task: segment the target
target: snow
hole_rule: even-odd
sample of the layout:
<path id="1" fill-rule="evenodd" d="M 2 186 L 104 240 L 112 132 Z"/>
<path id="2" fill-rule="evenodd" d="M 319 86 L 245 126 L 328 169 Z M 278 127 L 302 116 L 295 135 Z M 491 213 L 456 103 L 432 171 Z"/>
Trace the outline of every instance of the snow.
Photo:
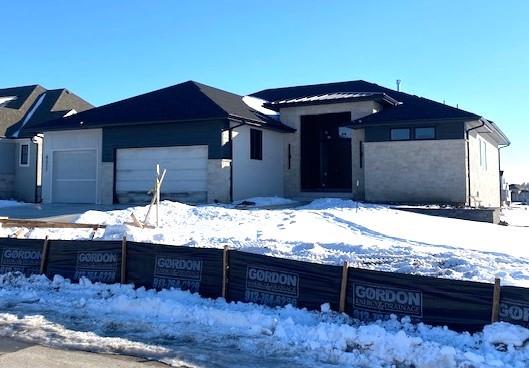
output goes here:
<path id="1" fill-rule="evenodd" d="M 14 207 L 28 205 L 27 203 L 15 201 L 13 200 L 0 200 L 0 208 Z"/>
<path id="2" fill-rule="evenodd" d="M 516 226 L 529 227 L 529 205 L 517 204 L 512 204 L 510 207 L 504 208 L 502 210 L 501 220 L 507 223 L 512 226 Z"/>
<path id="3" fill-rule="evenodd" d="M 493 282 L 495 277 L 500 277 L 502 284 L 529 287 L 529 247 L 524 246 L 529 236 L 529 227 L 506 226 L 430 216 L 395 210 L 386 206 L 359 203 L 348 200 L 326 198 L 316 200 L 303 207 L 276 209 L 240 209 L 217 205 L 191 206 L 175 202 L 163 201 L 160 206 L 160 227 L 155 229 L 142 229 L 124 224 L 131 221 L 130 215 L 133 211 L 140 220 L 144 218 L 147 207 L 135 207 L 123 210 L 105 212 L 89 211 L 81 215 L 76 221 L 82 223 L 107 224 L 106 229 L 98 229 L 94 239 L 119 240 L 125 235 L 132 241 L 199 247 L 223 248 L 226 244 L 230 248 L 256 253 L 311 262 L 340 265 L 346 261 L 353 267 L 475 281 Z M 43 239 L 47 234 L 50 239 L 89 239 L 92 229 L 28 229 L 23 237 Z M 16 229 L 0 228 L 0 236 L 5 237 L 14 233 Z M 273 203 L 275 198 L 260 202 Z"/>
<path id="4" fill-rule="evenodd" d="M 244 96 L 242 99 L 245 104 L 251 108 L 265 115 L 272 117 L 278 117 L 279 113 L 273 110 L 263 107 L 263 104 L 267 102 L 268 101 L 251 96 Z"/>
<path id="5" fill-rule="evenodd" d="M 16 96 L 7 96 L 3 97 L 0 97 L 0 106 L 9 102 L 17 98 Z"/>
<path id="6" fill-rule="evenodd" d="M 110 285 L 94 284 L 83 278 L 79 284 L 72 284 L 58 275 L 51 281 L 42 276 L 23 277 L 19 274 L 0 275 L 0 335 L 56 347 L 111 353 L 129 354 L 163 362 L 173 366 L 260 367 L 389 367 L 444 368 L 527 367 L 529 363 L 529 348 L 526 343 L 529 330 L 502 322 L 486 326 L 483 332 L 473 334 L 457 333 L 446 328 L 410 323 L 409 317 L 368 324 L 362 324 L 344 315 L 329 311 L 311 312 L 290 307 L 274 308 L 242 303 L 226 303 L 223 299 L 211 300 L 178 290 L 153 291 L 141 288 L 136 290 L 128 285 Z"/>

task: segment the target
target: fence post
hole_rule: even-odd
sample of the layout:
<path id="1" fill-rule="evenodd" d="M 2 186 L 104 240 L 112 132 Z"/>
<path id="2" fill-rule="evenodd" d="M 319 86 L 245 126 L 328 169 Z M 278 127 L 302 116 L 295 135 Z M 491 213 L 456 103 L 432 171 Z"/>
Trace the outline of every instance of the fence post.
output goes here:
<path id="1" fill-rule="evenodd" d="M 228 247 L 226 244 L 224 247 L 223 253 L 223 257 L 222 261 L 223 265 L 222 282 L 222 296 L 225 300 L 227 296 L 227 284 L 228 280 L 227 279 L 228 259 Z"/>
<path id="2" fill-rule="evenodd" d="M 501 288 L 501 281 L 499 278 L 495 278 L 493 297 L 492 311 L 491 316 L 491 322 L 493 323 L 498 321 L 499 317 L 500 294 Z"/>
<path id="3" fill-rule="evenodd" d="M 341 286 L 340 295 L 339 308 L 339 312 L 344 313 L 345 311 L 346 300 L 347 286 L 348 266 L 347 260 L 346 262 L 345 260 L 343 264 L 342 275 Z"/>
<path id="4" fill-rule="evenodd" d="M 48 236 L 46 236 L 44 242 L 42 251 L 41 255 L 40 274 L 44 274 L 46 270 L 47 261 L 48 251 L 49 241 Z"/>
<path id="5" fill-rule="evenodd" d="M 126 268 L 127 262 L 127 240 L 125 235 L 122 240 L 121 257 L 121 283 L 124 284 L 127 282 L 126 278 L 127 266 Z"/>

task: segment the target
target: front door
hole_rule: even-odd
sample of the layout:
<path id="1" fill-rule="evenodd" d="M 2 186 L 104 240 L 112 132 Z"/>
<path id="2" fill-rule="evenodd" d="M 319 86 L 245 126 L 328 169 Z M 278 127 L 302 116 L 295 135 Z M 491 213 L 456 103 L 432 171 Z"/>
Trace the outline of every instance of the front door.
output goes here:
<path id="1" fill-rule="evenodd" d="M 350 124 L 351 116 L 349 112 L 302 116 L 300 137 L 301 143 L 301 186 L 303 191 L 351 192 L 352 187 L 351 138 L 344 138 L 339 136 L 339 127 Z"/>

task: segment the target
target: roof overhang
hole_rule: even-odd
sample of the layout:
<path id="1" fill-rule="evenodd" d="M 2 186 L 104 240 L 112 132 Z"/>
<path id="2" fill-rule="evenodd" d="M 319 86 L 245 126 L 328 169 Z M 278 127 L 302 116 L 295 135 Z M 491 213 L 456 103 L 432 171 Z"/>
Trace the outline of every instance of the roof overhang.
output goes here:
<path id="1" fill-rule="evenodd" d="M 498 145 L 505 146 L 509 146 L 511 143 L 508 138 L 494 122 L 482 117 L 474 121 L 476 125 L 472 128 L 479 128 L 478 132 L 484 134 L 488 134 Z"/>

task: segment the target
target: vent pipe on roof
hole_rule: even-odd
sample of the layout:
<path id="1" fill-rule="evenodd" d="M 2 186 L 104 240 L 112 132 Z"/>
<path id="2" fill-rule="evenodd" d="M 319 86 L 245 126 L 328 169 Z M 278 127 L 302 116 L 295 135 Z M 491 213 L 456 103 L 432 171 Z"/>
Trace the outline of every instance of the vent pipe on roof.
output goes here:
<path id="1" fill-rule="evenodd" d="M 397 91 L 400 91 L 400 88 L 401 80 L 399 79 L 396 80 Z"/>

